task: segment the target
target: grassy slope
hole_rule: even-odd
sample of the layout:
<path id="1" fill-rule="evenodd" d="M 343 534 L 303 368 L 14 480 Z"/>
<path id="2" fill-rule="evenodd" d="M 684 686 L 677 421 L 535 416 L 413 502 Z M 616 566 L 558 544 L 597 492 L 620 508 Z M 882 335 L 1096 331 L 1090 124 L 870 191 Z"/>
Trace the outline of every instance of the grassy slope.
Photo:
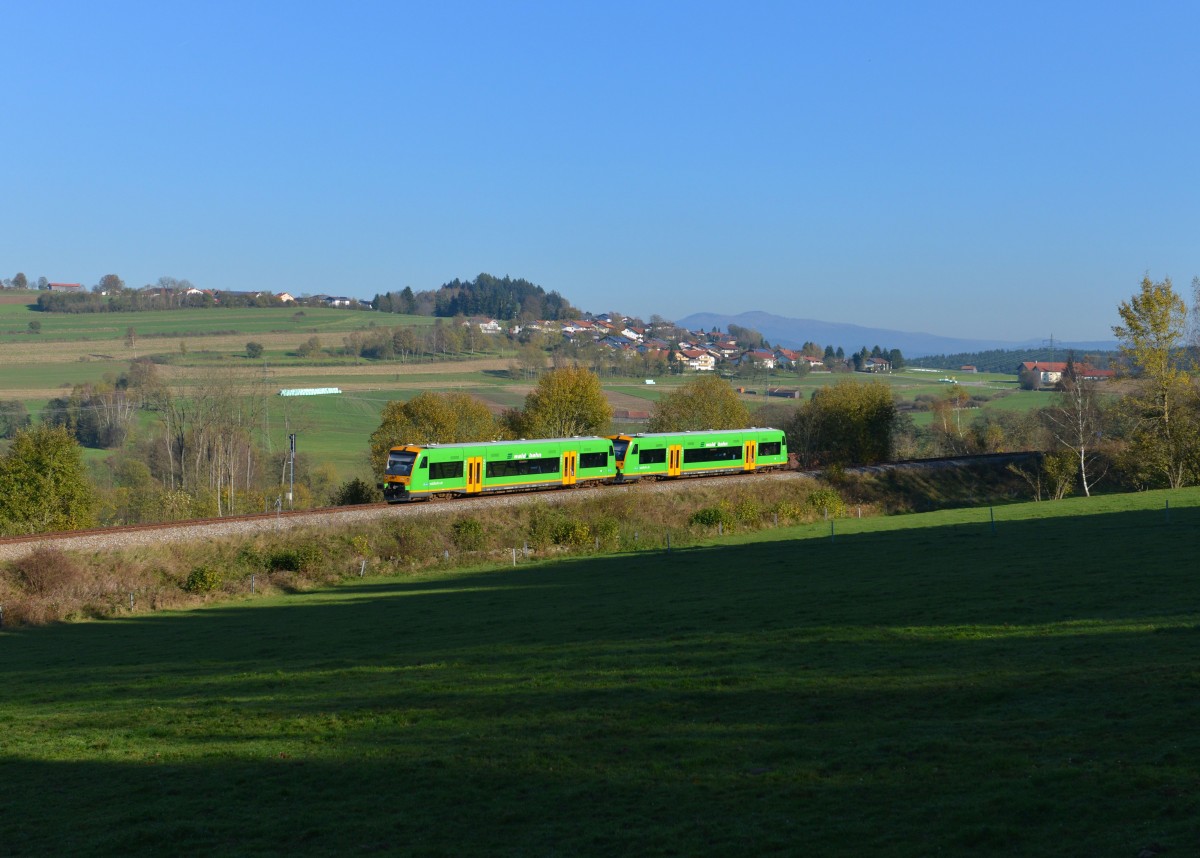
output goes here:
<path id="1" fill-rule="evenodd" d="M 1195 719 L 1200 695 L 1200 591 L 1193 565 L 1200 490 L 1005 507 L 993 532 L 985 509 L 837 523 L 835 539 L 824 523 L 665 554 L 592 558 L 530 567 L 383 580 L 267 601 L 0 635 L 5 693 L 0 698 L 0 841 L 9 853 L 238 854 L 385 852 L 428 855 L 573 854 L 1135 855 L 1152 842 L 1189 855 L 1200 837 Z"/>

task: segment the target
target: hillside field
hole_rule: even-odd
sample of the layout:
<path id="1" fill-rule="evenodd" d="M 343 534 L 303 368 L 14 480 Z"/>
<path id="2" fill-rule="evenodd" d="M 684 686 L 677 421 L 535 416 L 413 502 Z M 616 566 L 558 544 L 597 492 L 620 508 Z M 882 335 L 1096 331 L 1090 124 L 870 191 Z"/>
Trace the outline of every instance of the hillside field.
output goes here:
<path id="1" fill-rule="evenodd" d="M 815 524 L 705 542 L 694 549 L 604 556 L 356 582 L 325 590 L 180 612 L 0 632 L 4 687 L 0 702 L 0 838 L 5 854 L 237 855 L 363 853 L 430 855 L 1137 855 L 1146 849 L 1187 856 L 1200 848 L 1200 736 L 1195 729 L 1200 691 L 1200 583 L 1194 569 L 1200 489 L 1039 503 L 980 509 Z"/>

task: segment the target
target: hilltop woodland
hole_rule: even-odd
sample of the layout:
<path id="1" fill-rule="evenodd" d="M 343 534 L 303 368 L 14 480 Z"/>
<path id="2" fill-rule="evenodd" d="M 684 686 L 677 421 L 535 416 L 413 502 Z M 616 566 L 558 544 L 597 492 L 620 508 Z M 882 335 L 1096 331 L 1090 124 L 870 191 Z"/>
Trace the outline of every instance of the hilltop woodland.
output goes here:
<path id="1" fill-rule="evenodd" d="M 589 343 L 566 343 L 548 351 L 544 343 L 515 341 L 510 375 L 534 384 L 522 403 L 497 414 L 464 393 L 430 391 L 385 406 L 359 476 L 340 482 L 332 468 L 298 457 L 293 475 L 287 451 L 265 445 L 263 429 L 273 391 L 264 380 L 224 367 L 208 370 L 183 388 L 163 372 L 158 358 L 136 358 L 117 376 L 77 385 L 50 400 L 36 424 L 21 401 L 0 401 L 0 437 L 9 439 L 0 463 L 0 532 L 11 534 L 258 512 L 278 507 L 284 488 L 294 484 L 293 508 L 377 501 L 375 482 L 389 444 L 610 433 L 613 409 L 599 384 L 606 367 Z M 864 375 L 837 376 L 805 400 L 772 400 L 750 412 L 729 381 L 707 372 L 663 392 L 653 403 L 647 429 L 654 431 L 774 425 L 785 429 L 799 468 L 842 468 L 900 458 L 1027 450 L 1041 451 L 1036 464 L 1017 467 L 1012 475 L 1033 498 L 1059 498 L 1072 493 L 1185 486 L 1200 483 L 1200 399 L 1195 381 L 1196 325 L 1188 334 L 1188 310 L 1168 279 L 1157 283 L 1145 278 L 1137 294 L 1119 306 L 1116 326 L 1126 378 L 1102 384 L 1067 373 L 1043 406 L 1031 411 L 980 409 L 965 384 L 917 399 L 928 415 L 917 422 L 910 407 L 901 408 L 887 384 Z M 374 354 L 443 356 L 479 335 L 472 326 L 436 324 L 424 327 L 374 328 L 346 335 L 341 355 L 355 359 Z M 485 283 L 453 285 L 445 291 L 447 312 L 467 309 L 472 295 L 529 294 L 526 282 L 479 278 Z M 82 447 L 110 451 L 102 467 L 84 465 Z M 608 372 L 638 373 L 645 367 L 634 362 Z M 317 342 L 309 355 L 330 354 Z M 736 332 L 753 345 L 753 331 Z"/>
<path id="2" fill-rule="evenodd" d="M 434 290 L 413 291 L 410 286 L 398 292 L 378 293 L 370 303 L 347 301 L 345 306 L 391 313 L 442 317 L 479 316 L 505 320 L 530 319 L 555 320 L 577 318 L 583 315 L 557 292 L 547 290 L 524 279 L 500 278 L 482 272 L 476 279 L 468 281 L 453 280 Z M 49 291 L 43 277 L 36 303 L 37 309 L 46 312 L 75 313 L 133 312 L 188 308 L 278 307 L 293 304 L 318 306 L 326 302 L 329 296 L 284 297 L 267 291 L 198 290 L 189 280 L 165 276 L 138 289 L 128 287 L 117 274 L 107 274 L 89 291 L 67 292 Z M 22 273 L 5 282 L 11 288 L 27 288 L 27 279 Z"/>

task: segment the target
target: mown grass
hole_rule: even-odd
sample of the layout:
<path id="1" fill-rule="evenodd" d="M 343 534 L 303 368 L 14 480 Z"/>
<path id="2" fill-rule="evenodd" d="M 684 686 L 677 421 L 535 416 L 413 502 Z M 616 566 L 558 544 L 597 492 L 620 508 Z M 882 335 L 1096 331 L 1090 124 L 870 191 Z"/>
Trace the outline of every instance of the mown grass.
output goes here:
<path id="1" fill-rule="evenodd" d="M 1152 843 L 1188 855 L 1200 844 L 1196 719 L 1200 688 L 1200 595 L 1192 560 L 1200 514 L 1200 490 L 1005 507 L 994 530 L 987 509 L 835 523 L 719 540 L 685 550 L 374 580 L 314 593 L 190 611 L 2 634 L 4 695 L 0 697 L 0 840 L 9 854 L 303 854 L 530 855 L 928 854 L 1135 855 Z"/>

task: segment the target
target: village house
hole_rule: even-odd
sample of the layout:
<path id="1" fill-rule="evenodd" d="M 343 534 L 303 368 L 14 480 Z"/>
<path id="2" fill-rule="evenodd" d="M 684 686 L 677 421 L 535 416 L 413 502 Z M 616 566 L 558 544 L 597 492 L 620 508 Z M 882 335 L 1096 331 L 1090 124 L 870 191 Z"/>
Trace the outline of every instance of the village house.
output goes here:
<path id="1" fill-rule="evenodd" d="M 498 334 L 503 332 L 504 328 L 497 320 L 488 318 L 478 317 L 473 317 L 462 322 L 462 327 L 478 327 L 481 333 L 490 334 Z M 516 332 L 520 332 L 518 328 Z"/>
<path id="2" fill-rule="evenodd" d="M 1019 376 L 1029 373 L 1037 373 L 1040 387 L 1052 387 L 1060 383 L 1067 371 L 1068 364 L 1064 362 L 1038 361 L 1027 361 L 1021 363 L 1017 369 Z M 1115 377 L 1115 371 L 1099 369 L 1085 363 L 1075 363 L 1075 373 L 1077 378 L 1096 381 L 1106 380 Z"/>
<path id="3" fill-rule="evenodd" d="M 744 366 L 751 365 L 759 368 L 768 369 L 774 369 L 776 365 L 775 357 L 773 353 L 762 349 L 748 351 L 737 360 L 739 365 Z"/>
<path id="4" fill-rule="evenodd" d="M 796 366 L 800 360 L 800 356 L 797 352 L 784 348 L 776 348 L 774 354 L 776 366 L 783 368 L 792 368 Z"/>
<path id="5" fill-rule="evenodd" d="M 715 371 L 716 360 L 711 354 L 700 349 L 682 348 L 675 353 L 675 360 L 694 370 L 701 371 Z"/>
<path id="6" fill-rule="evenodd" d="M 78 283 L 47 283 L 47 289 L 52 292 L 77 293 L 81 293 L 86 291 L 83 285 Z"/>

